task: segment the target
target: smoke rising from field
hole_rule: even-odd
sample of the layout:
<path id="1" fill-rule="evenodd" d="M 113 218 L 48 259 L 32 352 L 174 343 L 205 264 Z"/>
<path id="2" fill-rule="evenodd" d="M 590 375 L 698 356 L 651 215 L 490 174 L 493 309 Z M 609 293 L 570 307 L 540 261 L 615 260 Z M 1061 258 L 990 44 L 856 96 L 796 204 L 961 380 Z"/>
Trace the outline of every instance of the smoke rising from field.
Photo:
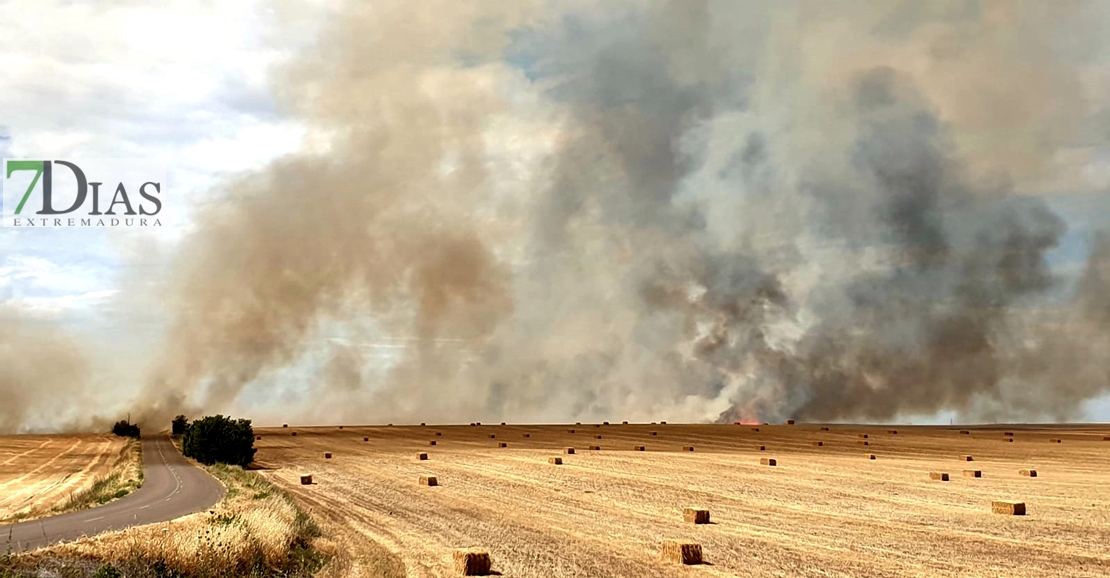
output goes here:
<path id="1" fill-rule="evenodd" d="M 880 420 L 952 409 L 966 419 L 1074 419 L 1083 402 L 1108 390 L 1110 243 L 1100 240 L 1074 296 L 1047 300 L 1059 283 L 1045 261 L 1065 229 L 1038 194 L 1078 182 L 1060 157 L 1107 143 L 1088 124 L 1108 103 L 1088 82 L 1106 48 L 1098 2 L 736 2 L 732 1 L 463 3 L 445 0 L 420 3 L 382 2 L 339 10 L 314 47 L 280 75 L 274 93 L 313 130 L 305 151 L 225 184 L 226 198 L 202 211 L 165 287 L 172 320 L 165 347 L 139 399 L 147 419 L 249 406 L 245 390 L 309 359 L 324 359 L 284 415 L 331 421 L 422 421 L 622 419 L 722 420 L 751 419 Z M 387 369 L 376 372 L 367 344 L 392 346 Z"/>

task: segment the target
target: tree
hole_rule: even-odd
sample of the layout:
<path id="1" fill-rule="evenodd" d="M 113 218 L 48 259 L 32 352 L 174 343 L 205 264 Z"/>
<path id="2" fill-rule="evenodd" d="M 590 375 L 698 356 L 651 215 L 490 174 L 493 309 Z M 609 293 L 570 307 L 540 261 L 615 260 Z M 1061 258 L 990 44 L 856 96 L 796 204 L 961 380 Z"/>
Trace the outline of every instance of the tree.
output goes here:
<path id="1" fill-rule="evenodd" d="M 137 425 L 129 423 L 129 420 L 120 420 L 114 424 L 111 432 L 117 436 L 139 438 L 140 436 L 140 429 Z"/>
<path id="2" fill-rule="evenodd" d="M 254 435 L 250 419 L 234 419 L 220 415 L 206 417 L 196 420 L 186 427 L 183 442 L 183 452 L 185 456 L 190 457 L 206 465 L 217 463 L 246 466 L 252 461 L 256 451 L 253 446 Z"/>
<path id="3" fill-rule="evenodd" d="M 188 418 L 184 415 L 177 415 L 172 421 L 172 435 L 184 435 L 187 427 L 188 427 Z"/>

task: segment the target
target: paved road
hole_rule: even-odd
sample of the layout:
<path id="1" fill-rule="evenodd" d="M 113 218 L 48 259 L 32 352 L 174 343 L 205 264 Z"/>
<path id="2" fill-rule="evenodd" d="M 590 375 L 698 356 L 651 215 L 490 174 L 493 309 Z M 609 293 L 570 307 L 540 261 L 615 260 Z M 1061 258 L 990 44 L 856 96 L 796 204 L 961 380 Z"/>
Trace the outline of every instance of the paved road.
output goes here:
<path id="1" fill-rule="evenodd" d="M 143 438 L 144 483 L 142 487 L 130 495 L 100 507 L 0 527 L 0 545 L 5 551 L 10 542 L 12 552 L 23 552 L 59 542 L 71 541 L 84 536 L 139 525 L 163 522 L 209 508 L 224 497 L 225 488 L 216 480 L 184 459 L 166 435 Z"/>

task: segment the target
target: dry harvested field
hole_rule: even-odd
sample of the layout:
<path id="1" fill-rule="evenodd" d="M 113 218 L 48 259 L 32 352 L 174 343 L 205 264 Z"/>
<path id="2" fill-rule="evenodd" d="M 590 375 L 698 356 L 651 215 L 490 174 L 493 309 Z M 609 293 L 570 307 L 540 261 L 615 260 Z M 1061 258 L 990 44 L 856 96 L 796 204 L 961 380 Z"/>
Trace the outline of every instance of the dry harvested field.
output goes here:
<path id="1" fill-rule="evenodd" d="M 494 570 L 508 576 L 927 576 L 1037 576 L 1110 576 L 1110 463 L 1110 427 L 974 429 L 962 435 L 958 428 L 878 427 L 795 425 L 758 426 L 738 425 L 589 425 L 557 426 L 489 425 L 259 429 L 258 456 L 268 475 L 308 507 L 355 559 L 346 575 L 372 575 L 371 567 L 389 566 L 367 536 L 395 554 L 409 576 L 452 576 L 452 550 L 473 546 L 490 550 Z M 708 565 L 680 567 L 659 561 L 663 538 L 700 542 Z M 992 514 L 993 500 L 1021 500 L 1029 506 L 1026 517 Z M 683 522 L 683 507 L 710 509 L 712 524 L 697 526 Z M 438 487 L 419 486 L 419 476 L 435 475 Z M 949 472 L 950 482 L 933 481 L 929 472 Z M 300 485 L 301 472 L 313 475 L 314 485 Z M 981 470 L 981 478 L 963 477 L 962 470 Z M 1036 478 L 1019 476 L 1020 469 L 1036 469 Z M 759 464 L 763 457 L 777 459 L 775 468 Z M 417 452 L 427 452 L 428 461 L 417 461 Z M 551 457 L 562 457 L 562 466 L 549 463 Z"/>
<path id="2" fill-rule="evenodd" d="M 106 475 L 117 461 L 127 444 L 126 439 L 111 435 L 20 435 L 16 436 L 0 436 L 0 522 L 17 517 L 26 518 L 41 515 L 62 502 L 71 494 L 90 487 L 97 478 Z"/>

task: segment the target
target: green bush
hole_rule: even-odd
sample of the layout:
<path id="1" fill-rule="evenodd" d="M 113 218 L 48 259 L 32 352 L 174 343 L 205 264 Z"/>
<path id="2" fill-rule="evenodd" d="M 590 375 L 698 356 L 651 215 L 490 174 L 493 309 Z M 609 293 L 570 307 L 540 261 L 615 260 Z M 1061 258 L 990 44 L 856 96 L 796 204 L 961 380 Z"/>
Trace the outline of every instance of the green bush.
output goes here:
<path id="1" fill-rule="evenodd" d="M 183 452 L 185 456 L 190 457 L 206 465 L 221 463 L 245 467 L 252 461 L 256 451 L 253 446 L 254 435 L 250 419 L 234 419 L 220 415 L 204 417 L 188 425 L 183 438 Z"/>
<path id="2" fill-rule="evenodd" d="M 125 437 L 140 438 L 140 428 L 136 425 L 131 423 L 127 420 L 120 420 L 113 425 L 112 433 L 118 436 Z"/>
<path id="3" fill-rule="evenodd" d="M 122 572 L 110 563 L 104 563 L 92 576 L 92 578 L 122 578 L 123 576 Z"/>
<path id="4" fill-rule="evenodd" d="M 188 427 L 188 421 L 186 415 L 177 415 L 172 421 L 172 435 L 184 435 L 187 427 Z"/>

